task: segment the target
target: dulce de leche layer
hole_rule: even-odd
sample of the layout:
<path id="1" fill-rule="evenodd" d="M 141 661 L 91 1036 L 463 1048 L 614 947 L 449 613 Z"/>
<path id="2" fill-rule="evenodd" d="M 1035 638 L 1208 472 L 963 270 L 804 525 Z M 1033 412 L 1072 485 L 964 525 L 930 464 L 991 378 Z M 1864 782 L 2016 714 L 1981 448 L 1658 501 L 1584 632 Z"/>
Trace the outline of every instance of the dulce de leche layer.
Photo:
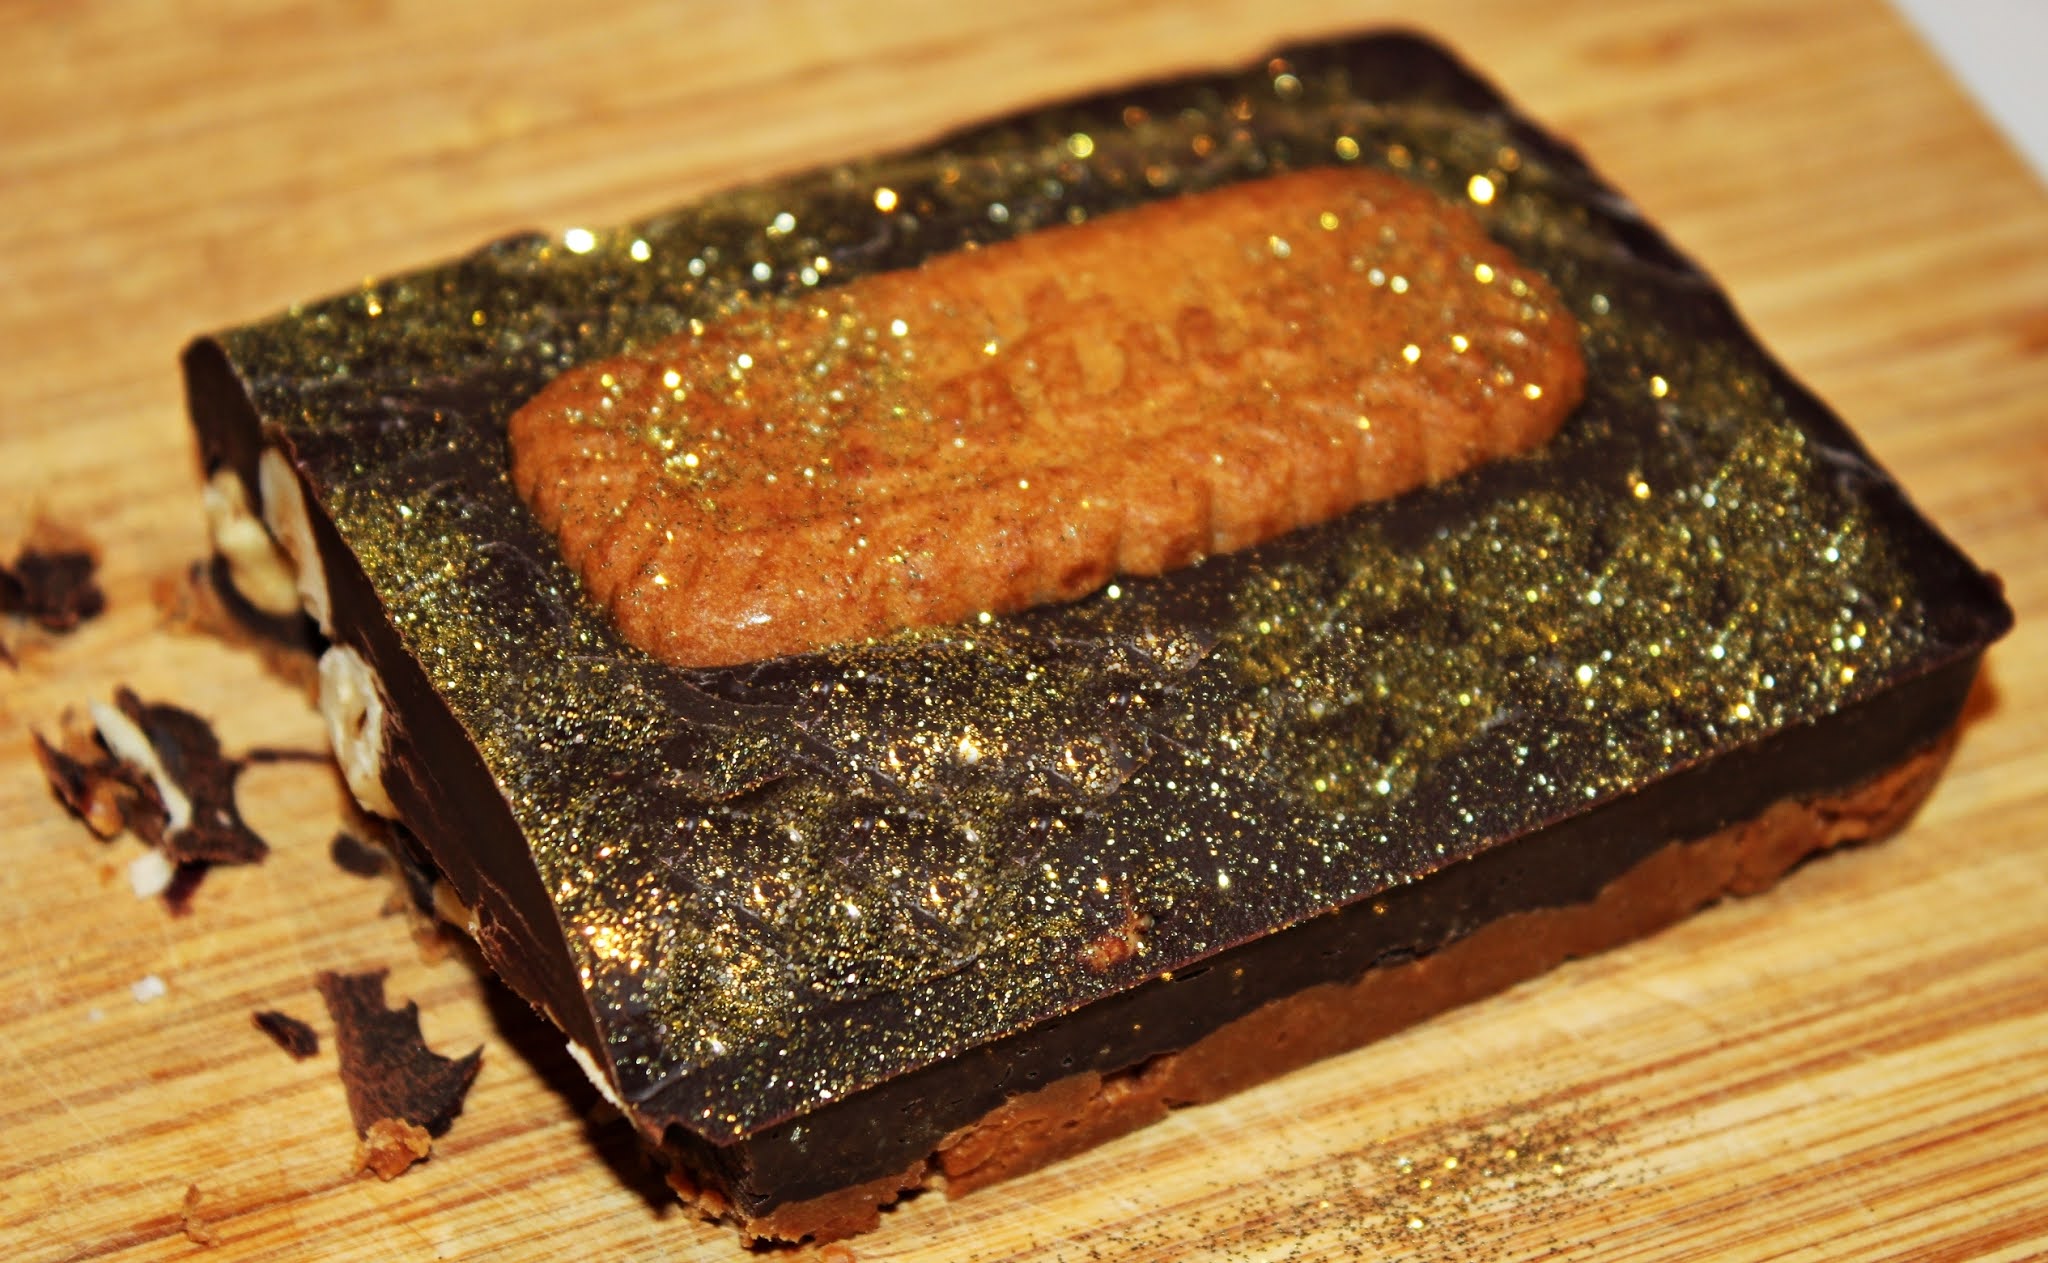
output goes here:
<path id="1" fill-rule="evenodd" d="M 1488 238 L 1471 214 L 1396 176 L 1361 170 L 1316 170 L 1253 181 L 1054 228 L 800 297 L 747 302 L 723 319 L 558 377 L 511 418 L 513 481 L 627 639 L 665 661 L 698 667 L 739 663 L 1083 596 L 1118 574 L 1148 575 L 1257 543 L 1542 443 L 1581 399 L 1585 372 L 1576 323 L 1545 281 Z"/>

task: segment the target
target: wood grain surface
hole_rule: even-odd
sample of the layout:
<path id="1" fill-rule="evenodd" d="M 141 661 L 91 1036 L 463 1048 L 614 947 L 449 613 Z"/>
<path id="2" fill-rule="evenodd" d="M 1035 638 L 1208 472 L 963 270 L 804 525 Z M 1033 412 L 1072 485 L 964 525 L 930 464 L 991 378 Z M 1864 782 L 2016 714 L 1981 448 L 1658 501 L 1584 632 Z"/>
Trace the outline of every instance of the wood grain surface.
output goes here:
<path id="1" fill-rule="evenodd" d="M 64 640 L 2 628 L 22 663 L 0 673 L 0 1254 L 11 1259 L 735 1259 L 736 1240 L 667 1204 L 549 1033 L 457 957 L 425 961 L 378 883 L 344 875 L 326 857 L 343 796 L 331 772 L 305 764 L 253 770 L 242 802 L 276 852 L 263 866 L 214 872 L 184 918 L 132 897 L 124 870 L 135 843 L 98 844 L 52 802 L 30 757 L 29 734 L 122 683 L 211 715 L 230 749 L 321 744 L 305 699 L 239 650 L 164 629 L 150 590 L 206 547 L 173 356 L 187 337 L 523 228 L 609 222 L 741 180 L 916 141 L 964 121 L 1141 76 L 1243 60 L 1282 40 L 1420 20 L 1589 156 L 1725 283 L 1768 344 L 1854 424 L 1928 512 L 2008 583 L 2021 628 L 1997 650 L 1948 780 L 1913 827 L 1889 843 L 1806 866 L 1779 888 L 1216 1106 L 1201 1108 L 1052 1170 L 957 1201 L 923 1196 L 851 1246 L 860 1260 L 2018 1258 L 2048 1253 L 2048 408 L 2048 198 L 1880 0 L 1509 3 L 1039 3 L 692 4 L 247 0 L 194 4 L 12 0 L 0 16 L 0 554 L 41 515 L 90 531 L 103 548 L 109 612 Z M 486 1051 L 468 1108 L 428 1162 L 391 1184 L 350 1176 L 351 1131 L 314 972 L 389 964 L 393 996 L 416 998 L 435 1048 Z M 250 1026 L 258 1007 L 308 1017 L 327 1040 L 321 1057 L 294 1063 Z"/>

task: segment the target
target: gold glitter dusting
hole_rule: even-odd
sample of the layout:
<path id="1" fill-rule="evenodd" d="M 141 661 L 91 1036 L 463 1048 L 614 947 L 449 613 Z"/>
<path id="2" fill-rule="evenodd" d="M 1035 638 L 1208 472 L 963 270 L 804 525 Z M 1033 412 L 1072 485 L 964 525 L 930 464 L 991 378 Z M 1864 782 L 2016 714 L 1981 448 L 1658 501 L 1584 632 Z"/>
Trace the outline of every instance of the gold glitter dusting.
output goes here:
<path id="1" fill-rule="evenodd" d="M 1469 531 L 1403 550 L 1365 532 L 1345 541 L 1342 586 L 1307 608 L 1297 595 L 1314 580 L 1299 567 L 1275 567 L 1271 583 L 1249 589 L 1236 633 L 1250 690 L 1241 704 L 1244 754 L 1336 811 L 1371 812 L 1403 797 L 1418 775 L 1515 717 L 1516 693 L 1534 678 L 1566 704 L 1559 718 L 1583 731 L 1554 727 L 1515 748 L 1516 767 L 1547 760 L 1563 742 L 1599 742 L 1576 777 L 1577 792 L 1591 798 L 1623 789 L 1640 777 L 1644 763 L 1683 758 L 1694 744 L 1786 727 L 1863 665 L 1886 660 L 1888 632 L 1861 601 L 1838 588 L 1794 583 L 1787 557 L 1856 570 L 1871 539 L 1831 513 L 1816 518 L 1801 486 L 1807 470 L 1800 432 L 1788 425 L 1699 436 L 1720 472 L 1708 481 L 1658 494 L 1634 472 L 1599 529 L 1588 529 L 1581 500 L 1559 492 L 1529 493 L 1487 509 Z M 1723 582 L 1701 582 L 1701 568 L 1755 577 L 1738 592 Z M 1408 662 L 1386 648 L 1390 639 L 1408 639 L 1429 661 Z M 1420 692 L 1401 684 L 1425 670 L 1447 681 L 1441 689 Z M 1559 790 L 1544 772 L 1531 772 L 1529 789 L 1546 798 Z M 1788 627 L 1827 632 L 1794 648 L 1781 637 Z M 1641 729 L 1609 723 L 1617 713 L 1642 717 Z M 1500 693 L 1503 671 L 1516 685 Z"/>
<path id="2" fill-rule="evenodd" d="M 1918 574 L 1905 570 L 1868 508 L 1864 467 L 1808 437 L 1812 408 L 1618 205 L 1591 197 L 1583 170 L 1491 112 L 1466 113 L 1420 87 L 1410 102 L 1371 101 L 1372 75 L 1335 56 L 989 128 L 923 154 L 849 166 L 726 195 L 642 225 L 511 241 L 444 268 L 395 279 L 228 337 L 273 433 L 283 433 L 434 687 L 471 734 L 525 832 L 631 1099 L 682 1102 L 705 1134 L 734 1136 L 1470 855 L 1495 841 L 1882 690 L 1934 650 Z M 1584 330 L 1589 398 L 1542 453 L 1163 580 L 1123 580 L 1077 605 L 904 634 L 872 645 L 721 672 L 669 669 L 623 646 L 503 478 L 504 419 L 558 370 L 697 329 L 768 294 L 789 296 L 949 250 L 1276 171 L 1335 162 L 1395 170 L 1466 206 L 1555 285 Z M 653 428 L 687 479 L 716 486 L 719 447 Z M 1381 276 L 1417 305 L 1441 301 L 1436 278 Z M 1497 270 L 1473 261 L 1456 278 L 1523 298 Z M 1136 924 L 1128 950 L 1090 950 Z"/>
<path id="3" fill-rule="evenodd" d="M 1181 1257 L 1198 1241 L 1202 1258 L 1237 1261 L 1363 1259 L 1386 1260 L 1485 1259 L 1510 1256 L 1547 1236 L 1580 1244 L 1595 1239 L 1613 1200 L 1658 1177 L 1620 1143 L 1597 1103 L 1494 1110 L 1468 1118 L 1416 1120 L 1412 1112 L 1370 1143 L 1332 1150 L 1313 1149 L 1314 1135 L 1277 1137 L 1274 1148 L 1235 1162 L 1241 1178 L 1223 1196 L 1175 1195 L 1172 1185 L 1158 1184 L 1133 1198 L 1113 1223 L 1079 1226 L 1070 1234 L 1021 1232 L 986 1246 L 955 1223 L 938 1227 L 945 1250 L 961 1263 L 1030 1259 L 1061 1263 L 1108 1259 Z"/>

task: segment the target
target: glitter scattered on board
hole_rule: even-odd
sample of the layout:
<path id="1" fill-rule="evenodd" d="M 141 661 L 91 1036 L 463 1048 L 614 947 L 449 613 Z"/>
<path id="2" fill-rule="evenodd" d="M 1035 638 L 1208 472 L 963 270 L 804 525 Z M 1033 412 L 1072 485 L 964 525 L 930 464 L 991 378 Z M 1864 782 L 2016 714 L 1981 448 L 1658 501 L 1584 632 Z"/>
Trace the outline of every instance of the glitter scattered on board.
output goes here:
<path id="1" fill-rule="evenodd" d="M 1442 1101 L 1390 1123 L 1390 1132 L 1350 1148 L 1300 1157 L 1286 1150 L 1249 1156 L 1234 1181 L 1197 1191 L 1154 1184 L 1157 1199 L 1142 1195 L 1109 1225 L 1091 1225 L 1066 1236 L 1005 1235 L 994 1248 L 976 1248 L 973 1230 L 935 1224 L 925 1227 L 964 1263 L 1031 1259 L 1051 1263 L 1094 1263 L 1114 1259 L 1199 1258 L 1263 1263 L 1362 1258 L 1380 1260 L 1489 1259 L 1539 1247 L 1543 1255 L 1597 1253 L 1587 1222 L 1626 1188 L 1657 1179 L 1617 1145 L 1616 1128 L 1599 1102 L 1553 1101 L 1446 1117 Z M 925 1207 L 897 1211 L 915 1231 Z"/>
<path id="2" fill-rule="evenodd" d="M 1543 821 L 1575 813 L 1690 763 L 1879 692 L 1939 649 L 1922 598 L 1940 580 L 1908 570 L 1869 507 L 1886 485 L 1856 454 L 1811 439 L 1817 410 L 1717 303 L 1670 300 L 1712 291 L 1561 149 L 1498 113 L 1463 71 L 1358 45 L 1320 49 L 1248 74 L 1144 89 L 964 135 L 934 150 L 796 177 L 625 228 L 515 239 L 443 268 L 386 281 L 223 337 L 438 692 L 479 743 L 553 896 L 628 1099 L 661 1101 L 709 1137 L 734 1137 L 1284 925 L 1406 882 Z M 788 294 L 1112 209 L 1304 166 L 1356 163 L 1398 172 L 1472 208 L 1493 235 L 1548 275 L 1581 323 L 1592 375 L 1584 407 L 1542 454 L 1159 580 L 1121 580 L 1082 602 L 732 671 L 677 671 L 628 650 L 591 607 L 502 474 L 503 420 L 557 370 L 692 329 L 757 294 Z M 1128 954 L 1089 950 L 1136 914 L 1147 931 Z"/>

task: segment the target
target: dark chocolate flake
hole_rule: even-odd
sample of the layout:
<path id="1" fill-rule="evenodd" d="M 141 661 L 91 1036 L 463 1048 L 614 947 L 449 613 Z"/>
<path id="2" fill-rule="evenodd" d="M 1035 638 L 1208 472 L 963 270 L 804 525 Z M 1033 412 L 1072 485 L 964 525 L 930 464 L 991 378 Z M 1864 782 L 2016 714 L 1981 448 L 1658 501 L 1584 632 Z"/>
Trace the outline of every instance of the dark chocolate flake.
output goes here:
<path id="1" fill-rule="evenodd" d="M 386 1006 L 384 994 L 385 969 L 356 974 L 321 972 L 315 982 L 335 1023 L 341 1073 L 356 1131 L 365 1137 L 381 1119 L 412 1123 L 437 1136 L 444 1133 L 461 1109 L 464 1098 L 480 1066 L 481 1048 L 454 1060 L 428 1050 L 420 1030 L 417 1005 L 410 1001 L 395 1010 Z"/>
<path id="2" fill-rule="evenodd" d="M 206 860 L 181 861 L 176 864 L 171 880 L 163 892 L 164 901 L 173 915 L 181 916 L 188 913 L 197 890 L 212 865 Z"/>
<path id="3" fill-rule="evenodd" d="M 232 864 L 260 862 L 269 847 L 241 820 L 235 799 L 235 785 L 245 762 L 227 758 L 213 729 L 202 717 L 174 705 L 144 703 L 125 686 L 116 692 L 116 707 L 144 733 L 168 777 L 177 784 L 191 802 L 190 822 L 165 834 L 162 845 L 168 857 L 180 863 L 199 861 Z"/>
<path id="4" fill-rule="evenodd" d="M 67 744 L 69 748 L 54 747 L 38 733 L 33 735 L 36 757 L 55 796 L 70 813 L 85 823 L 98 839 L 109 840 L 127 828 L 143 836 L 162 833 L 165 808 L 149 779 L 87 739 Z"/>
<path id="5" fill-rule="evenodd" d="M 240 773 L 249 763 L 314 759 L 309 752 L 257 750 L 240 759 L 228 758 L 207 721 L 174 705 L 146 703 L 125 686 L 115 692 L 117 718 L 102 711 L 96 715 L 97 734 L 69 734 L 56 746 L 38 734 L 33 737 L 36 756 L 57 799 L 101 840 L 109 840 L 125 830 L 163 853 L 175 870 L 162 895 L 173 914 L 184 914 L 211 865 L 257 863 L 267 855 L 269 846 L 242 821 L 234 795 Z"/>
<path id="6" fill-rule="evenodd" d="M 36 625 L 53 632 L 67 632 L 104 611 L 106 599 L 95 578 L 97 562 L 90 550 L 79 548 L 42 549 L 32 544 L 23 548 L 11 567 L 0 566 L 0 613 L 20 615 Z"/>
<path id="7" fill-rule="evenodd" d="M 251 1019 L 256 1028 L 262 1031 L 296 1060 L 305 1060 L 317 1054 L 319 1047 L 318 1035 L 308 1023 L 279 1011 L 267 1010 L 254 1012 Z"/>
<path id="8" fill-rule="evenodd" d="M 329 849 L 330 857 L 336 866 L 348 873 L 363 877 L 378 877 L 387 872 L 391 863 L 389 853 L 349 832 L 340 832 L 332 839 Z"/>

